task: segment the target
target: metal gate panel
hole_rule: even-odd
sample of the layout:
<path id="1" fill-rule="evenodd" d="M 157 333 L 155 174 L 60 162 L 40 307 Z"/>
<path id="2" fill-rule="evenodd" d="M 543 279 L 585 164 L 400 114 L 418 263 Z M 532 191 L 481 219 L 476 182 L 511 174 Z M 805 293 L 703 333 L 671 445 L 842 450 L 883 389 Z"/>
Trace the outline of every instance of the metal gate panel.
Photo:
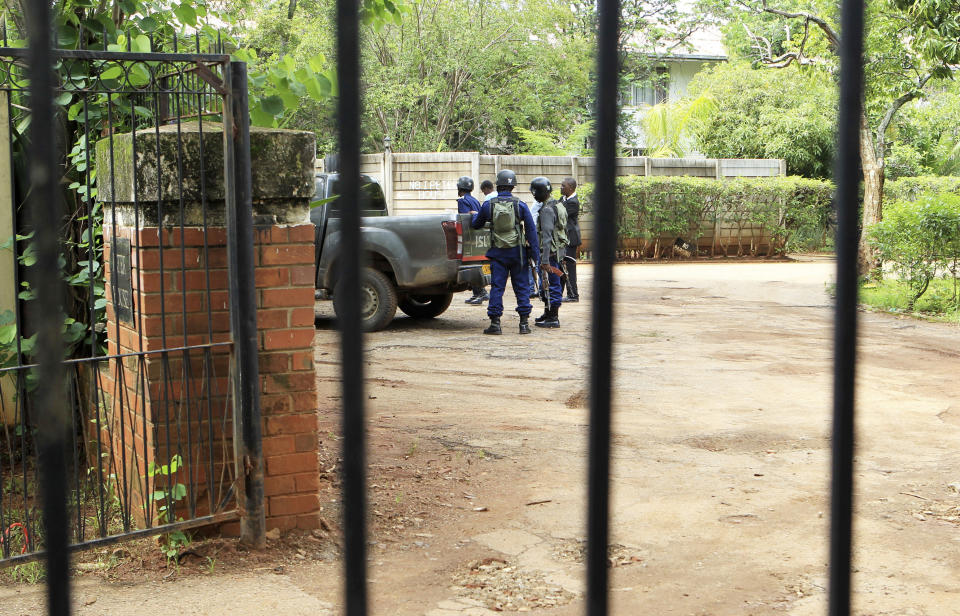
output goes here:
<path id="1" fill-rule="evenodd" d="M 242 363 L 236 349 L 255 343 L 256 321 L 251 298 L 241 307 L 242 281 L 252 281 L 252 238 L 249 181 L 248 123 L 231 108 L 235 99 L 246 112 L 245 68 L 219 53 L 186 53 L 143 53 L 49 49 L 49 42 L 33 38 L 31 49 L 0 48 L 0 103 L 4 103 L 6 133 L 0 163 L 11 170 L 6 216 L 16 237 L 7 243 L 13 254 L 11 267 L 0 275 L 0 286 L 10 283 L 16 298 L 7 313 L 0 308 L 0 352 L 5 362 L 0 369 L 0 538 L 0 567 L 26 562 L 61 548 L 59 534 L 74 549 L 238 519 L 238 494 L 251 493 L 252 516 L 243 529 L 262 536 L 262 485 L 238 470 L 238 461 L 260 461 L 256 350 Z M 241 97 L 229 87 L 240 79 Z M 33 71 L 33 66 L 50 66 L 53 71 Z"/>

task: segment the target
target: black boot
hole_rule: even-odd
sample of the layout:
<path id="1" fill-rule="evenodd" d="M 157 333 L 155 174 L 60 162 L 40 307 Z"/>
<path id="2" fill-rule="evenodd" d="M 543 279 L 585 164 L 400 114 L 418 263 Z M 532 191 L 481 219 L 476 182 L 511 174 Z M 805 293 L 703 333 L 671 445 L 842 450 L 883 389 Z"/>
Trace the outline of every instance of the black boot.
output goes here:
<path id="1" fill-rule="evenodd" d="M 554 306 L 548 311 L 547 318 L 542 321 L 534 323 L 539 327 L 550 328 L 559 328 L 560 326 L 558 315 L 558 307 Z"/>
<path id="2" fill-rule="evenodd" d="M 480 303 L 484 302 L 485 301 L 489 301 L 489 295 L 485 287 L 481 290 L 481 294 L 479 295 Z"/>
<path id="3" fill-rule="evenodd" d="M 484 334 L 493 335 L 501 335 L 502 331 L 500 321 L 500 317 L 490 317 L 490 325 L 483 332 Z"/>
<path id="4" fill-rule="evenodd" d="M 469 304 L 477 304 L 478 295 L 475 292 L 470 298 L 466 299 L 464 303 Z"/>
<path id="5" fill-rule="evenodd" d="M 473 305 L 482 305 L 485 298 L 479 295 L 475 295 L 469 299 L 465 301 L 466 304 Z"/>
<path id="6" fill-rule="evenodd" d="M 545 309 L 543 314 L 540 316 L 535 318 L 535 323 L 539 324 L 540 323 L 541 323 L 549 317 L 549 310 Z"/>
<path id="7" fill-rule="evenodd" d="M 530 334 L 531 330 L 528 323 L 528 319 L 529 315 L 521 315 L 520 317 L 519 330 L 519 334 Z"/>

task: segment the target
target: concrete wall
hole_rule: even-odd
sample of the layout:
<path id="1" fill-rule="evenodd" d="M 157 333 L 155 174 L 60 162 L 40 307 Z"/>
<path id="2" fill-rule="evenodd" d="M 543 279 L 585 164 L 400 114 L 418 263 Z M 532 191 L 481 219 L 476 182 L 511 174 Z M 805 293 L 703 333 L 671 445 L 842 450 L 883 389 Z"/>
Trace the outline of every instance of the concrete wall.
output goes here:
<path id="1" fill-rule="evenodd" d="M 536 176 L 546 176 L 558 187 L 563 177 L 572 176 L 580 183 L 592 183 L 594 179 L 595 158 L 589 157 L 510 155 L 482 155 L 476 152 L 445 152 L 441 153 L 391 153 L 362 155 L 361 172 L 375 178 L 383 187 L 391 215 L 416 215 L 456 210 L 456 178 L 466 175 L 475 179 L 474 197 L 483 198 L 478 186 L 483 179 L 494 180 L 499 169 L 511 169 L 517 174 L 518 184 L 517 196 L 529 202 L 528 184 Z M 618 160 L 617 176 L 639 175 L 644 176 L 688 176 L 720 179 L 730 177 L 766 177 L 786 174 L 785 161 L 770 159 L 710 159 L 698 158 L 664 159 L 645 157 L 625 157 Z M 584 250 L 588 250 L 592 229 L 592 218 L 586 213 L 581 219 L 584 243 Z"/>

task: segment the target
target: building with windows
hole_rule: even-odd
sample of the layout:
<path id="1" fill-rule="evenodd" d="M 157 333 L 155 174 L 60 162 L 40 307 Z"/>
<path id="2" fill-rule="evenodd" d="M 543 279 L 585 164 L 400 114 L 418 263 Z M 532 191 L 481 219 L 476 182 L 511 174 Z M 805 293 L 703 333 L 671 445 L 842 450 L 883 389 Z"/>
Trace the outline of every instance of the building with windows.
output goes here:
<path id="1" fill-rule="evenodd" d="M 652 69 L 646 78 L 630 85 L 623 102 L 623 111 L 634 119 L 626 138 L 629 142 L 624 144 L 636 156 L 646 155 L 648 151 L 647 142 L 643 129 L 643 119 L 647 111 L 653 106 L 664 103 L 675 102 L 687 97 L 689 84 L 697 73 L 720 62 L 726 62 L 728 58 L 720 30 L 711 26 L 693 33 L 687 40 L 687 45 L 657 53 L 643 52 L 653 63 Z"/>

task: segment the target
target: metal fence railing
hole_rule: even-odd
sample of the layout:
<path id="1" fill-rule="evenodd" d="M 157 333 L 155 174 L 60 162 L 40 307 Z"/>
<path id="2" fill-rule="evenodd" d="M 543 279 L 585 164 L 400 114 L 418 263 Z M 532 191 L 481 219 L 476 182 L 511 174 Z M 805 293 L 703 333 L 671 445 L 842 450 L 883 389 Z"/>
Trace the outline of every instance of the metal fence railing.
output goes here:
<path id="1" fill-rule="evenodd" d="M 608 614 L 607 546 L 608 542 L 610 431 L 613 314 L 614 210 L 618 60 L 617 45 L 620 4 L 617 0 L 599 0 L 599 44 L 598 48 L 596 222 L 597 243 L 606 249 L 594 251 L 594 283 L 591 352 L 587 590 L 586 613 L 596 616 Z M 857 164 L 859 115 L 863 76 L 862 59 L 863 0 L 842 1 L 842 58 L 839 133 L 837 208 L 839 212 L 834 411 L 829 610 L 835 616 L 850 613 L 850 578 L 853 429 L 856 323 Z M 357 209 L 347 209 L 342 220 L 343 245 L 355 248 L 342 256 L 344 317 L 340 320 L 342 362 L 343 418 L 343 495 L 346 615 L 359 616 L 367 614 L 365 496 L 363 335 L 359 318 L 359 271 L 362 256 Z M 45 67 L 50 66 L 48 2 L 33 2 L 31 7 L 31 88 L 34 110 L 32 162 L 32 207 L 35 215 L 54 218 L 55 158 L 49 144 L 54 91 Z M 67 478 L 63 471 L 64 431 L 42 429 L 38 435 L 44 496 L 48 576 L 49 614 L 69 614 L 69 582 L 67 566 Z M 354 202 L 359 193 L 360 103 L 358 1 L 337 0 L 337 51 L 340 95 L 338 107 L 343 198 Z M 58 425 L 55 409 L 63 409 L 60 328 L 49 326 L 39 333 L 39 372 L 49 385 L 38 394 L 36 404 L 42 426 Z M 43 322 L 58 323 L 55 236 L 47 232 L 38 236 L 37 291 Z"/>
<path id="2" fill-rule="evenodd" d="M 219 49 L 202 52 L 176 48 L 167 53 L 56 48 L 50 34 L 50 2 L 28 2 L 28 49 L 0 47 L 0 161 L 11 169 L 0 203 L 12 236 L 8 243 L 13 258 L 0 274 L 4 298 L 17 298 L 1 314 L 0 360 L 0 568 L 46 557 L 52 613 L 68 613 L 67 551 L 161 533 L 243 518 L 243 535 L 254 544 L 263 534 L 262 477 L 245 469 L 261 468 L 246 70 Z M 195 161 L 222 156 L 223 177 L 208 177 L 204 163 L 189 169 L 188 157 Z M 226 294 L 211 283 L 212 277 L 231 282 Z"/>

